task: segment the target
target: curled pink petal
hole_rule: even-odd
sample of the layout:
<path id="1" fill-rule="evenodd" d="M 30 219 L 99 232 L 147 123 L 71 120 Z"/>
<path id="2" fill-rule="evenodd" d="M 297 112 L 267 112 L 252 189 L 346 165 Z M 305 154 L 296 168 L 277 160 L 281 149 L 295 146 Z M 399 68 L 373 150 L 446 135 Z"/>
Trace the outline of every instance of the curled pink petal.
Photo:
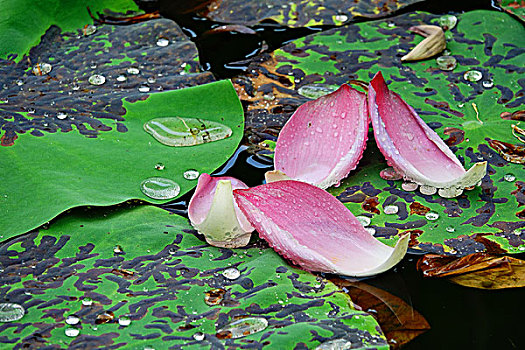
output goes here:
<path id="1" fill-rule="evenodd" d="M 400 238 L 394 249 L 380 242 L 370 235 L 348 209 L 334 197 L 324 190 L 303 182 L 291 180 L 270 183 L 245 190 L 234 190 L 234 197 L 240 208 L 259 233 L 276 251 L 296 264 L 308 270 L 340 274 L 351 276 L 370 276 L 387 270 L 399 262 L 406 253 L 408 245 L 408 234 Z"/>
<path id="2" fill-rule="evenodd" d="M 190 201 L 188 209 L 188 215 L 191 223 L 200 233 L 204 235 L 208 243 L 215 246 L 234 248 L 244 246 L 249 242 L 251 233 L 254 229 L 240 210 L 234 200 L 232 191 L 235 189 L 245 189 L 249 187 L 241 181 L 232 177 L 213 177 L 204 173 L 199 178 L 197 187 L 193 196 Z"/>
<path id="3" fill-rule="evenodd" d="M 304 104 L 298 108 L 280 132 L 276 145 L 274 161 L 275 169 L 285 174 L 290 178 L 310 183 L 322 188 L 326 188 L 340 182 L 351 170 L 355 169 L 365 149 L 368 130 L 367 103 L 365 94 L 343 84 L 337 91 Z"/>
<path id="4" fill-rule="evenodd" d="M 453 196 L 461 193 L 464 188 L 476 185 L 486 173 L 486 162 L 476 163 L 469 171 L 465 170 L 459 160 L 444 142 L 417 114 L 398 94 L 389 90 L 380 71 L 369 84 L 368 100 L 369 113 L 372 120 L 375 138 L 378 146 L 390 165 L 407 180 L 423 185 L 431 186 L 441 189 L 440 193 L 444 196 Z"/>

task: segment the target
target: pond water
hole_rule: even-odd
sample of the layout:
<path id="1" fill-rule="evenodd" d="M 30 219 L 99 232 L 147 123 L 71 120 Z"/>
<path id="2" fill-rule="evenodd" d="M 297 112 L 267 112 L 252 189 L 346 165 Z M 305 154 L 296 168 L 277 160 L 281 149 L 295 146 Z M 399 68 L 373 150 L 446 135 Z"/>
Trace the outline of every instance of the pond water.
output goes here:
<path id="1" fill-rule="evenodd" d="M 522 330 L 521 303 L 524 295 L 522 288 L 496 291 L 485 291 L 459 286 L 440 278 L 423 278 L 422 274 L 416 270 L 416 263 L 420 256 L 412 252 L 394 269 L 373 278 L 367 279 L 366 283 L 386 291 L 402 299 L 422 315 L 432 328 L 407 344 L 403 349 L 519 349 L 525 347 L 525 334 Z M 217 78 L 230 78 L 246 70 L 247 64 L 244 60 L 257 55 L 263 50 L 274 50 L 286 42 L 330 27 L 290 29 L 270 23 L 253 27 L 257 35 L 225 32 L 210 35 L 205 32 L 220 25 L 206 19 L 189 15 L 177 15 L 175 2 L 163 0 L 157 2 L 147 1 L 148 6 L 147 10 L 159 9 L 163 16 L 174 19 L 198 45 L 202 66 L 213 72 Z M 260 185 L 264 179 L 264 172 L 272 166 L 271 162 L 250 154 L 245 146 L 241 146 L 229 162 L 214 174 L 237 177 L 250 186 Z M 456 13 L 478 9 L 500 9 L 489 0 L 455 1 L 425 1 L 405 8 L 400 12 L 409 12 L 417 10 L 440 14 Z M 177 202 L 162 206 L 171 211 L 185 215 L 190 193 Z M 513 255 L 518 258 L 525 258 L 525 254 Z"/>

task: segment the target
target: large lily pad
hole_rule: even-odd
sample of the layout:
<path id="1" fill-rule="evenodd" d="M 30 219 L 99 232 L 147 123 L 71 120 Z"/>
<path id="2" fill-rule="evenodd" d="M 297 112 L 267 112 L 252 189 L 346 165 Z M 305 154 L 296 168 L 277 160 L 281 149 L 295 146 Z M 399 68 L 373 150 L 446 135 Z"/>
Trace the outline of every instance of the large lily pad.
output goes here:
<path id="1" fill-rule="evenodd" d="M 319 25 L 340 25 L 356 17 L 376 18 L 388 15 L 406 6 L 424 0 L 350 0 L 345 1 L 327 0 L 300 0 L 296 1 L 282 0 L 246 1 L 241 0 L 216 0 L 210 2 L 206 10 L 201 14 L 214 21 L 247 25 L 254 25 L 266 20 L 271 20 L 283 25 L 295 28 L 300 27 Z"/>
<path id="2" fill-rule="evenodd" d="M 52 0 L 37 2 L 29 0 L 19 0 L 15 1 L 1 1 L 2 10 L 0 14 L 0 58 L 5 58 L 9 55 L 17 55 L 17 61 L 22 59 L 23 55 L 40 42 L 41 37 L 52 25 L 57 26 L 64 31 L 73 31 L 93 22 L 87 10 L 88 5 L 93 12 L 108 10 L 125 13 L 132 11 L 138 11 L 138 8 L 132 0 L 94 0 L 88 1 L 66 0 Z"/>
<path id="3" fill-rule="evenodd" d="M 489 161 L 488 173 L 481 186 L 455 199 L 445 199 L 401 190 L 401 183 L 380 179 L 379 172 L 386 165 L 372 138 L 358 169 L 339 187 L 332 191 L 357 215 L 362 214 L 370 216 L 377 236 L 388 244 L 408 230 L 413 234 L 412 247 L 441 253 L 466 254 L 483 250 L 517 252 L 525 250 L 525 238 L 523 214 L 524 165 L 509 163 L 488 145 L 488 138 L 517 143 L 511 132 L 511 125 L 517 120 L 505 120 L 500 115 L 523 109 L 525 82 L 522 77 L 525 31 L 521 23 L 507 14 L 488 11 L 474 11 L 460 15 L 457 27 L 447 32 L 448 42 L 447 47 L 459 64 L 453 71 L 441 71 L 433 59 L 414 63 L 401 63 L 400 58 L 423 39 L 410 33 L 407 28 L 415 25 L 437 23 L 438 16 L 422 13 L 405 14 L 388 20 L 356 24 L 328 31 L 296 40 L 267 56 L 264 62 L 251 64 L 252 75 L 238 78 L 237 83 L 240 96 L 247 104 L 247 125 L 258 132 L 280 127 L 297 106 L 309 100 L 298 94 L 299 88 L 316 83 L 338 86 L 352 79 L 367 81 L 380 69 L 392 88 L 417 110 L 423 119 L 436 130 L 468 168 L 474 163 L 483 160 Z M 462 75 L 469 70 L 477 70 L 484 76 L 477 82 L 467 81 Z M 383 207 L 391 204 L 400 207 L 397 215 L 384 215 Z M 427 220 L 424 213 L 431 210 L 439 214 L 439 219 L 435 221 Z"/>
<path id="4" fill-rule="evenodd" d="M 352 308 L 350 299 L 331 282 L 289 266 L 270 248 L 255 244 L 237 251 L 209 246 L 192 230 L 187 220 L 155 207 L 143 206 L 123 209 L 77 209 L 52 223 L 49 229 L 31 232 L 8 241 L 0 246 L 2 300 L 22 304 L 27 312 L 21 320 L 0 325 L 0 342 L 13 348 L 56 346 L 77 348 L 87 344 L 91 347 L 127 349 L 162 348 L 235 348 L 239 347 L 300 349 L 313 348 L 323 342 L 343 338 L 348 339 L 354 347 L 372 347 L 376 349 L 389 349 L 386 340 L 372 316 Z M 239 339 L 219 340 L 215 333 L 230 321 L 243 316 L 264 317 L 269 325 L 265 330 Z M 205 304 L 205 292 L 219 288 L 225 291 L 224 297 L 213 306 Z M 112 322 L 96 325 L 97 315 L 110 310 L 115 316 Z M 231 266 L 239 270 L 241 275 L 236 279 L 225 278 L 222 273 Z M 70 326 L 64 321 L 71 313 L 81 318 L 78 325 Z M 80 336 L 66 337 L 65 330 L 70 327 L 80 329 Z M 129 326 L 120 326 L 116 319 L 124 315 L 132 319 Z M 193 335 L 199 331 L 205 334 L 204 340 L 194 340 Z M 88 298 L 94 302 L 86 306 Z"/>

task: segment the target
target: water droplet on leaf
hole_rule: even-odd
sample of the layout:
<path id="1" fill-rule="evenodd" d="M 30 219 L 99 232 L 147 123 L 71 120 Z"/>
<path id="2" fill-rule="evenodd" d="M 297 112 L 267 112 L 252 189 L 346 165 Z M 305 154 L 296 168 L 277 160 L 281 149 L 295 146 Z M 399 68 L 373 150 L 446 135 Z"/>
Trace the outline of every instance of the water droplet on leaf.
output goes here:
<path id="1" fill-rule="evenodd" d="M 485 88 L 491 88 L 495 85 L 494 84 L 492 80 L 486 80 L 482 82 L 482 86 Z"/>
<path id="2" fill-rule="evenodd" d="M 476 70 L 470 70 L 466 72 L 465 72 L 463 77 L 464 77 L 465 80 L 472 82 L 476 82 L 482 79 L 483 76 L 481 72 Z"/>
<path id="3" fill-rule="evenodd" d="M 189 169 L 183 173 L 183 177 L 188 180 L 194 180 L 198 178 L 200 174 L 197 170 L 191 169 Z"/>
<path id="4" fill-rule="evenodd" d="M 125 327 L 129 326 L 131 323 L 131 319 L 129 317 L 125 316 L 120 316 L 118 320 L 119 325 Z"/>
<path id="5" fill-rule="evenodd" d="M 447 226 L 445 230 L 450 233 L 455 232 L 455 227 L 453 226 Z"/>
<path id="6" fill-rule="evenodd" d="M 57 119 L 58 119 L 62 120 L 67 118 L 69 116 L 66 113 L 60 112 L 57 115 Z"/>
<path id="7" fill-rule="evenodd" d="M 349 340 L 343 339 L 336 339 L 334 340 L 326 341 L 315 348 L 315 350 L 346 350 L 351 349 L 352 345 L 352 344 Z"/>
<path id="8" fill-rule="evenodd" d="M 142 192 L 147 196 L 151 198 L 160 200 L 169 199 L 175 198 L 180 192 L 180 187 L 177 183 L 172 180 L 160 177 L 152 177 L 143 181 L 140 186 Z"/>
<path id="9" fill-rule="evenodd" d="M 448 71 L 450 71 L 457 67 L 457 60 L 452 56 L 441 56 L 435 59 L 438 66 L 441 70 Z"/>
<path id="10" fill-rule="evenodd" d="M 150 91 L 150 87 L 146 85 L 141 85 L 138 89 L 139 92 L 146 93 Z"/>
<path id="11" fill-rule="evenodd" d="M 342 22 L 346 22 L 348 20 L 348 16 L 344 14 L 339 14 L 334 17 L 335 21 Z"/>
<path id="12" fill-rule="evenodd" d="M 437 188 L 432 186 L 426 185 L 421 185 L 419 189 L 421 194 L 428 195 L 432 195 L 436 193 L 437 192 Z"/>
<path id="13" fill-rule="evenodd" d="M 80 330 L 76 328 L 70 327 L 69 327 L 65 329 L 65 335 L 69 337 L 75 337 L 79 335 L 80 334 Z"/>
<path id="14" fill-rule="evenodd" d="M 256 333 L 262 331 L 267 328 L 268 322 L 265 318 L 259 317 L 250 317 L 241 319 L 232 322 L 223 327 L 216 335 L 218 339 L 234 339 L 239 338 Z"/>
<path id="15" fill-rule="evenodd" d="M 443 15 L 445 16 L 441 16 L 438 20 L 440 26 L 444 28 L 443 29 L 447 30 L 451 30 L 452 29 L 456 26 L 457 22 L 457 17 L 453 15 Z"/>
<path id="16" fill-rule="evenodd" d="M 32 71 L 34 75 L 39 76 L 46 75 L 51 72 L 52 68 L 52 66 L 48 63 L 38 63 L 40 64 L 36 64 L 33 68 Z"/>
<path id="17" fill-rule="evenodd" d="M 95 25 L 89 24 L 85 26 L 84 26 L 83 30 L 83 34 L 84 36 L 88 36 L 94 34 L 96 32 L 97 28 Z"/>
<path id="18" fill-rule="evenodd" d="M 169 40 L 165 38 L 159 38 L 157 41 L 156 45 L 160 47 L 165 47 L 169 45 Z"/>
<path id="19" fill-rule="evenodd" d="M 410 182 L 403 182 L 401 186 L 403 190 L 408 191 L 414 191 L 418 188 L 418 184 Z"/>
<path id="20" fill-rule="evenodd" d="M 369 217 L 365 216 L 357 216 L 356 219 L 360 222 L 363 227 L 370 225 L 371 221 L 371 219 Z"/>
<path id="21" fill-rule="evenodd" d="M 202 332 L 195 332 L 197 333 L 193 334 L 193 339 L 197 340 L 195 341 L 200 341 L 204 340 L 205 336 Z"/>
<path id="22" fill-rule="evenodd" d="M 234 280 L 240 277 L 240 271 L 236 268 L 228 268 L 222 272 L 222 275 L 226 278 L 232 280 Z"/>
<path id="23" fill-rule="evenodd" d="M 158 163 L 155 165 L 155 169 L 160 171 L 165 169 L 165 165 L 162 163 Z"/>
<path id="24" fill-rule="evenodd" d="M 124 254 L 124 252 L 123 248 L 119 245 L 115 245 L 113 249 L 113 252 L 116 254 Z"/>
<path id="25" fill-rule="evenodd" d="M 104 76 L 97 74 L 90 76 L 88 80 L 90 84 L 98 86 L 99 85 L 101 85 L 105 83 L 106 79 Z"/>
<path id="26" fill-rule="evenodd" d="M 335 85 L 319 84 L 308 84 L 310 85 L 305 85 L 301 87 L 297 90 L 298 93 L 303 96 L 312 99 L 316 99 L 320 97 L 336 91 L 339 87 Z"/>
<path id="27" fill-rule="evenodd" d="M 504 175 L 504 180 L 508 182 L 512 182 L 516 180 L 516 179 L 515 175 L 514 175 L 510 173 Z"/>
<path id="28" fill-rule="evenodd" d="M 127 73 L 129 74 L 136 75 L 140 73 L 140 70 L 138 68 L 134 67 L 130 67 L 127 69 Z"/>
<path id="29" fill-rule="evenodd" d="M 440 215 L 436 212 L 434 211 L 430 211 L 425 214 L 425 217 L 427 220 L 434 221 L 438 219 L 439 219 Z"/>
<path id="30" fill-rule="evenodd" d="M 21 305 L 13 303 L 0 303 L 0 322 L 11 322 L 16 321 L 20 319 L 24 316 L 25 312 L 25 310 Z"/>
<path id="31" fill-rule="evenodd" d="M 93 304 L 93 300 L 90 298 L 84 298 L 82 301 L 82 305 L 87 306 L 91 306 Z"/>
<path id="32" fill-rule="evenodd" d="M 117 76 L 116 80 L 119 82 L 123 82 L 127 80 L 127 76 L 122 74 L 118 76 Z"/>
<path id="33" fill-rule="evenodd" d="M 191 146 L 223 139 L 231 136 L 232 130 L 228 127 L 217 122 L 196 118 L 168 117 L 163 118 L 156 118 L 149 121 L 144 124 L 145 131 L 151 134 L 155 139 L 163 144 L 170 146 Z"/>
<path id="34" fill-rule="evenodd" d="M 80 318 L 76 315 L 73 314 L 68 316 L 67 317 L 65 321 L 65 322 L 70 325 L 75 325 L 79 323 L 80 322 Z"/>
<path id="35" fill-rule="evenodd" d="M 399 210 L 398 206 L 394 205 L 389 205 L 385 207 L 384 208 L 384 213 L 388 215 L 397 214 Z"/>

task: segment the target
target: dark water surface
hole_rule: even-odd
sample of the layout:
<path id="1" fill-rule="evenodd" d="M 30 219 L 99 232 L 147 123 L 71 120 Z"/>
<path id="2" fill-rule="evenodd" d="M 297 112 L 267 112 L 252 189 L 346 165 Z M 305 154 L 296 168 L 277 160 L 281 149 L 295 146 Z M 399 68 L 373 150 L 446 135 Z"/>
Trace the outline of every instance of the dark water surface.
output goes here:
<path id="1" fill-rule="evenodd" d="M 515 289 L 492 291 L 479 290 L 456 285 L 444 279 L 432 278 L 423 278 L 421 273 L 416 270 L 416 262 L 420 256 L 409 254 L 397 267 L 390 271 L 365 281 L 402 299 L 420 313 L 430 323 L 431 329 L 406 345 L 403 349 L 525 349 L 525 323 L 521 313 L 525 312 L 525 289 Z M 256 35 L 224 33 L 208 34 L 206 32 L 221 25 L 205 19 L 191 15 L 182 15 L 175 13 L 181 2 L 169 0 L 150 1 L 148 10 L 159 9 L 163 16 L 174 19 L 198 45 L 202 66 L 213 72 L 218 79 L 232 77 L 243 72 L 247 65 L 243 60 L 255 56 L 264 49 L 271 50 L 276 49 L 286 42 L 331 27 L 291 29 L 272 24 L 264 24 L 251 28 L 257 31 Z M 248 153 L 245 147 L 241 147 L 229 162 L 214 174 L 233 176 L 242 180 L 250 186 L 261 184 L 266 170 L 271 164 Z M 496 0 L 444 1 L 433 0 L 407 7 L 396 14 L 414 11 L 425 11 L 437 14 L 456 13 L 478 9 L 501 10 L 494 4 Z M 190 194 L 177 202 L 163 206 L 167 209 L 184 215 Z M 513 257 L 525 259 L 525 253 Z"/>

